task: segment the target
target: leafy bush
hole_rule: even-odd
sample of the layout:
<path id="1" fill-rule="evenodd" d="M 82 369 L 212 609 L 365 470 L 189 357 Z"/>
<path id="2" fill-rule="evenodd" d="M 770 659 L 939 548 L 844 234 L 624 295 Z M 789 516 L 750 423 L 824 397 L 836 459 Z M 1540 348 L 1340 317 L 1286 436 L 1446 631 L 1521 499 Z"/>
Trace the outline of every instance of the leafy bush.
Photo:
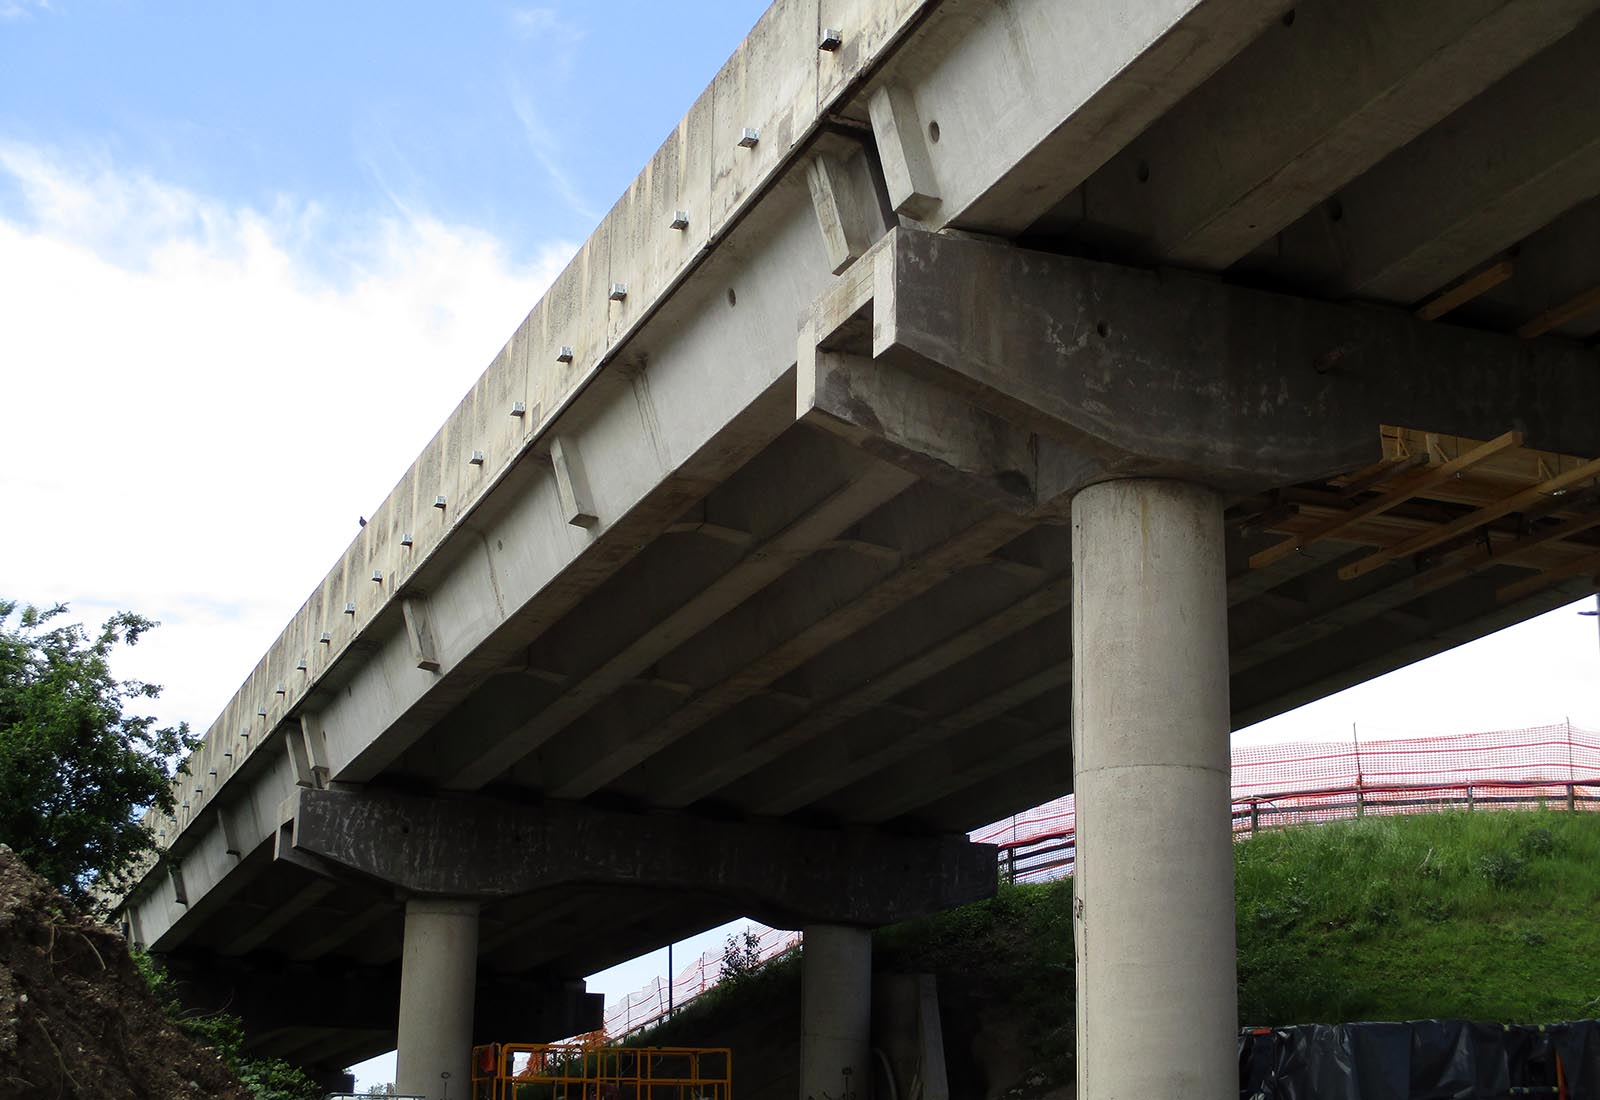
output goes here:
<path id="1" fill-rule="evenodd" d="M 200 1014 L 185 1009 L 177 995 L 174 981 L 159 963 L 142 951 L 133 951 L 133 958 L 167 1015 L 185 1031 L 220 1054 L 243 1085 L 259 1100 L 319 1100 L 323 1092 L 302 1071 L 281 1059 L 254 1058 L 244 1052 L 244 1028 L 239 1018 L 227 1013 Z"/>
<path id="2" fill-rule="evenodd" d="M 1497 889 L 1509 889 L 1523 880 L 1527 870 L 1527 861 L 1518 855 L 1502 850 L 1489 852 L 1479 857 L 1478 864 L 1479 871 L 1488 882 Z"/>
<path id="3" fill-rule="evenodd" d="M 1555 850 L 1555 840 L 1553 832 L 1547 827 L 1538 827 L 1525 832 L 1519 841 L 1519 848 L 1523 855 L 1531 858 L 1552 855 Z"/>

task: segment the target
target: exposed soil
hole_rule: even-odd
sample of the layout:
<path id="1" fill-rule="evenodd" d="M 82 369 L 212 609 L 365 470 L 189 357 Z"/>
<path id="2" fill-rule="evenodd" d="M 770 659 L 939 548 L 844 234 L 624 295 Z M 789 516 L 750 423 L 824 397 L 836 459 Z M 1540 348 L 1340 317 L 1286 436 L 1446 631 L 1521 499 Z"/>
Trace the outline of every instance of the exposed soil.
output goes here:
<path id="1" fill-rule="evenodd" d="M 249 1100 L 249 1095 L 214 1051 L 198 1044 L 168 1020 L 133 961 L 121 936 L 81 914 L 32 872 L 6 847 L 0 844 L 0 1096 L 10 1100 L 121 1100 L 189 1100 L 200 1097 Z"/>

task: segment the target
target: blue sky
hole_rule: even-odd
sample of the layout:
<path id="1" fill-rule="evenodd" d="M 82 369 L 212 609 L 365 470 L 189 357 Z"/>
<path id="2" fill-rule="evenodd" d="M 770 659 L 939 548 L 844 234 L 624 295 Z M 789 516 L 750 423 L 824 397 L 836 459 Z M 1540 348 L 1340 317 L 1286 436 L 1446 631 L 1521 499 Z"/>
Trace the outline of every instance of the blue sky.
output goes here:
<path id="1" fill-rule="evenodd" d="M 0 0 L 0 138 L 97 158 L 212 196 L 268 210 L 284 195 L 320 204 L 337 217 L 366 217 L 386 203 L 424 211 L 444 221 L 490 228 L 516 258 L 533 256 L 545 240 L 581 240 L 682 115 L 765 7 L 760 2 L 666 3 L 625 0 L 603 4 L 283 3 L 261 4 Z M 25 212 L 15 187 L 1 184 L 4 208 L 14 216 Z"/>
<path id="2" fill-rule="evenodd" d="M 36 602 L 66 600 L 89 621 L 131 606 L 165 624 L 119 663 L 121 673 L 166 684 L 158 715 L 203 729 L 405 466 L 760 15 L 761 2 L 500 5 L 116 3 L 0 0 L 0 408 L 32 410 L 0 431 L 0 494 L 28 524 L 28 538 L 0 540 L 0 592 Z M 665 969 L 664 951 L 602 976 L 591 988 L 631 992 Z M 726 938 L 720 929 L 679 947 L 679 964 Z M 392 1079 L 392 1057 L 365 1068 L 363 1084 Z"/>
<path id="3" fill-rule="evenodd" d="M 164 623 L 117 666 L 122 674 L 167 685 L 156 715 L 204 729 L 467 388 L 757 19 L 761 0 L 539 4 L 172 3 L 0 0 L 0 501 L 0 594 L 40 604 L 62 599 L 91 622 L 126 607 Z M 1460 731 L 1571 720 L 1600 729 L 1593 622 L 1566 609 L 1240 733 L 1235 741 L 1348 736 L 1353 722 L 1369 734 Z M 627 992 L 662 971 L 659 953 L 592 986 Z M 723 939 L 721 931 L 679 951 L 680 963 Z"/>

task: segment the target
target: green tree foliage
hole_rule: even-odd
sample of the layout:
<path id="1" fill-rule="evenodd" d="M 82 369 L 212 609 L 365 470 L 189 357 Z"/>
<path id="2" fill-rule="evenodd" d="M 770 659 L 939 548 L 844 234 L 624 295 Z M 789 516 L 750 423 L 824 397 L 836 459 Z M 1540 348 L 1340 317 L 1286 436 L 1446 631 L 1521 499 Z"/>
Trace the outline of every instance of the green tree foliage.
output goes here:
<path id="1" fill-rule="evenodd" d="M 0 599 L 0 840 L 79 906 L 95 908 L 87 887 L 96 877 L 109 886 L 119 885 L 155 843 L 134 815 L 148 805 L 171 811 L 171 761 L 194 746 L 186 724 L 158 729 L 153 718 L 124 713 L 126 705 L 159 696 L 159 686 L 112 677 L 109 661 L 117 645 L 133 645 L 157 623 L 130 612 L 115 614 L 93 636 L 78 623 L 58 625 L 67 605 L 41 609 Z"/>
<path id="2" fill-rule="evenodd" d="M 737 983 L 755 972 L 763 963 L 759 934 L 748 926 L 738 934 L 730 934 L 726 939 L 724 956 L 721 961 L 719 983 Z"/>

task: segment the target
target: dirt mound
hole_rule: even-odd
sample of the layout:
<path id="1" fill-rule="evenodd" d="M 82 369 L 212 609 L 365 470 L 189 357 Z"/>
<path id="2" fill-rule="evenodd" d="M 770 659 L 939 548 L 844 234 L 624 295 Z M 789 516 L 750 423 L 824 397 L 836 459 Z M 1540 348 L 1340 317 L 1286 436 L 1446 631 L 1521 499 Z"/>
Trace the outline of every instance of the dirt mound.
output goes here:
<path id="1" fill-rule="evenodd" d="M 24 865 L 10 849 L 0 844 L 0 1097 L 17 1100 L 83 1098 L 97 1100 L 189 1100 L 200 1097 L 249 1100 L 249 1095 L 215 1053 L 193 1041 L 168 1020 L 135 965 L 122 937 L 79 913 Z"/>

